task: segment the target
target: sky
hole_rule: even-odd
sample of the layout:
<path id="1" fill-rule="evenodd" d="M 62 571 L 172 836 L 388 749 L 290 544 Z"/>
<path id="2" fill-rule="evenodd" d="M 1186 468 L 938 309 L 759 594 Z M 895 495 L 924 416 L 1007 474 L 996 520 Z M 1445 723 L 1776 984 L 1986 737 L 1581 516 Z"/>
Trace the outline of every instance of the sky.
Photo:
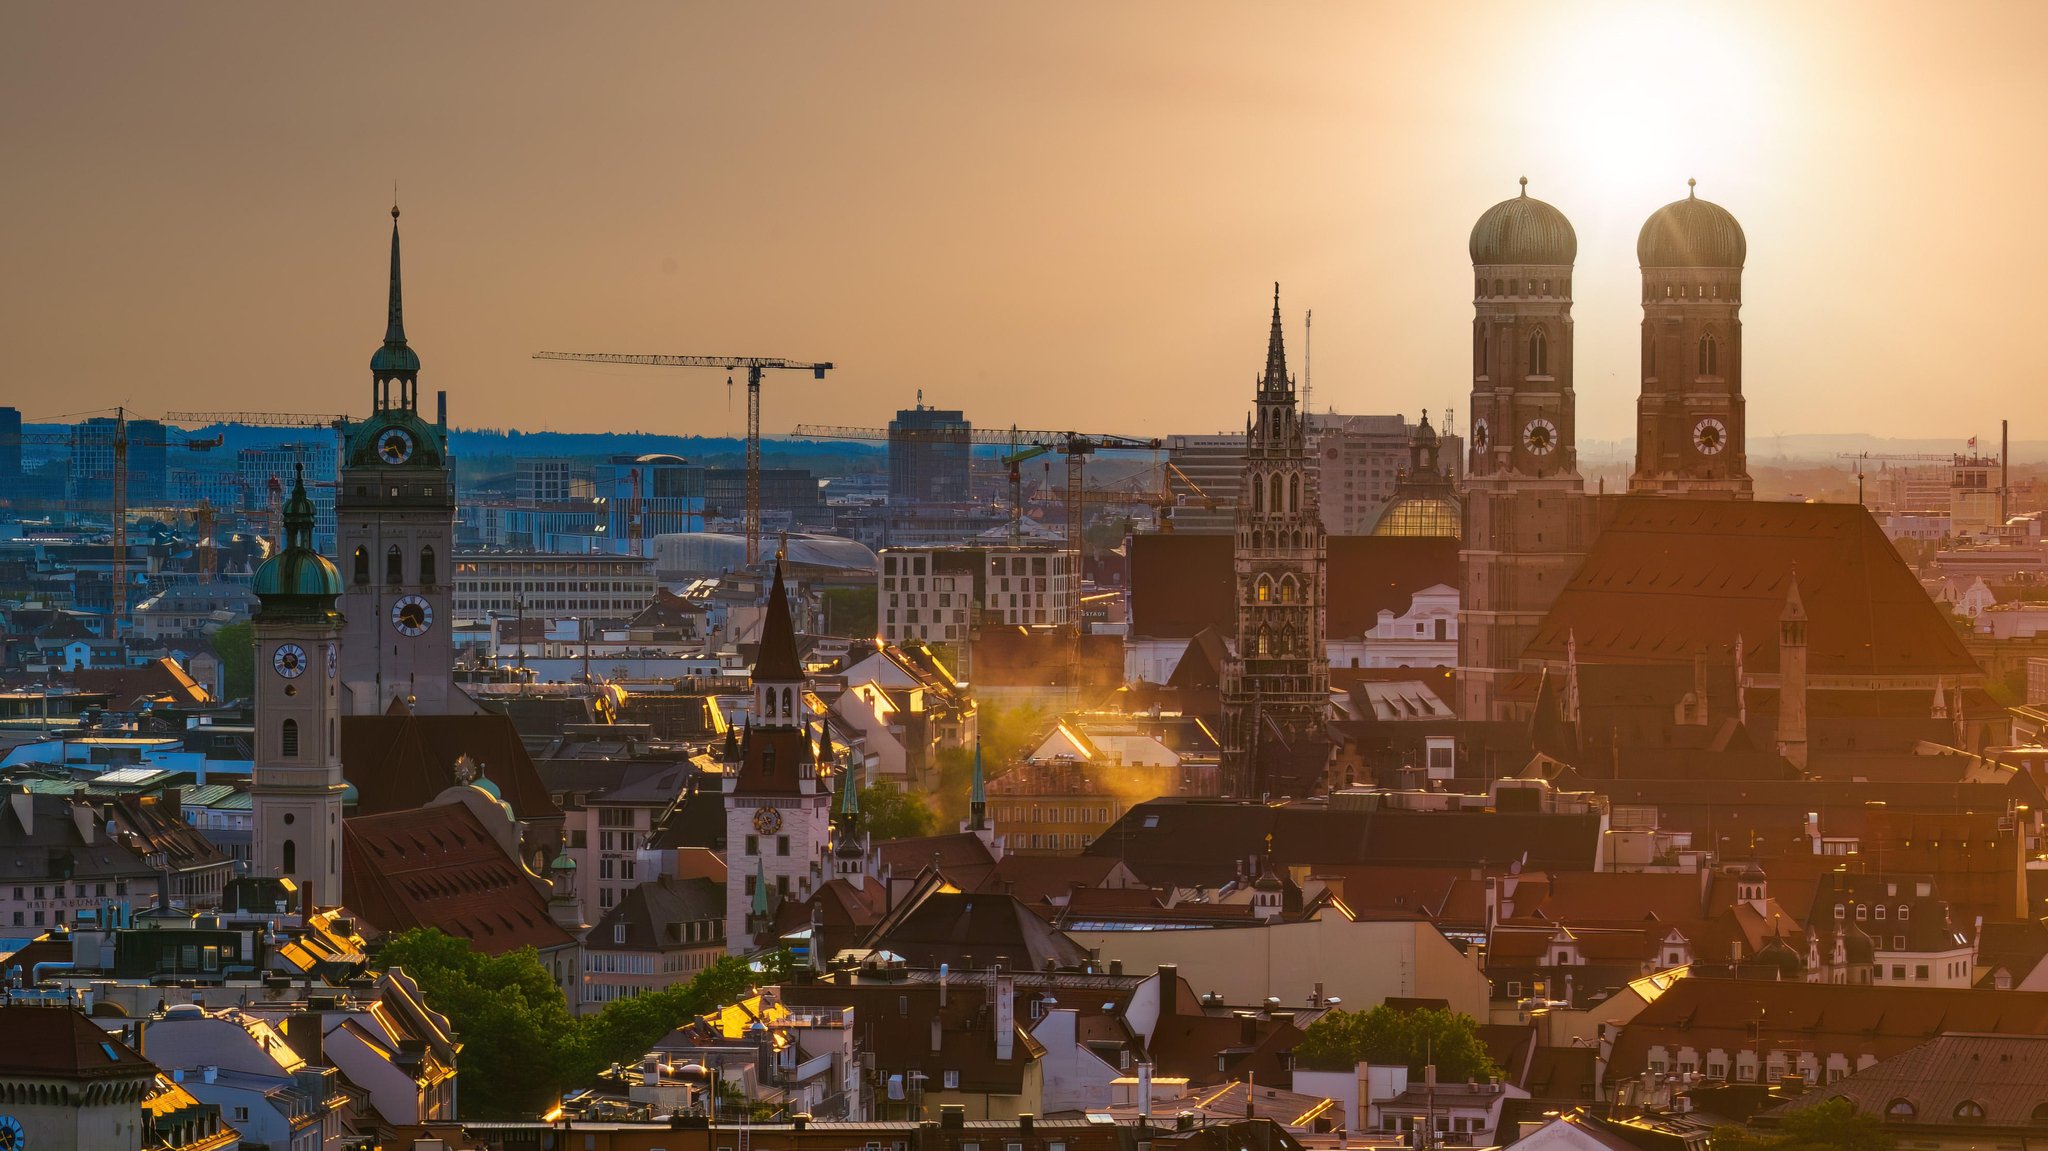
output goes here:
<path id="1" fill-rule="evenodd" d="M 1773 435 L 1852 431 L 1897 436 L 2041 435 L 2039 324 L 2021 305 L 2048 261 L 2048 150 L 2039 147 L 2048 5 L 2033 3 L 1005 3 L 90 5 L 12 1 L 0 11 L 0 399 L 33 419 L 110 407 L 360 413 L 369 407 L 367 362 L 382 336 L 392 186 L 403 209 L 407 333 L 458 426 L 729 435 L 744 428 L 744 404 L 714 371 L 536 363 L 539 349 L 790 357 L 839 365 L 824 381 L 785 372 L 765 385 L 764 430 L 784 434 L 801 421 L 876 426 L 915 401 L 964 409 L 975 423 L 1153 436 L 1241 427 L 1263 355 L 1274 281 L 1281 283 L 1293 368 L 1304 370 L 1304 313 L 1313 310 L 1313 406 L 1354 413 L 1463 411 L 1469 401 L 1470 224 L 1522 178 L 1575 224 L 1577 377 L 1581 445 L 1630 435 L 1639 373 L 1636 234 L 1692 178 L 1746 228 L 1745 377 L 1752 455 Z"/>

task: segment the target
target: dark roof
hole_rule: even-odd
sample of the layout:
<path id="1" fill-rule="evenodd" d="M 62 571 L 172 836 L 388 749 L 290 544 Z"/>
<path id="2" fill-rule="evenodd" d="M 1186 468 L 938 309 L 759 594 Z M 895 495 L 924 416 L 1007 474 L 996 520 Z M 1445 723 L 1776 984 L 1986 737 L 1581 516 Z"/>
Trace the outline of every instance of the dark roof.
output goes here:
<path id="1" fill-rule="evenodd" d="M 1882 1116 L 1887 1124 L 1906 1128 L 1955 1126 L 1966 1122 L 1956 1112 L 1969 1102 L 1981 1109 L 1981 1116 L 1967 1119 L 1969 1126 L 2038 1130 L 2041 1121 L 2037 1109 L 2048 1101 L 2048 1036 L 2004 1034 L 1942 1034 L 1831 1084 L 1826 1088 L 1788 1102 L 1766 1114 L 1780 1117 L 1838 1098 L 1847 1099 L 1859 1113 Z M 1910 1115 L 1893 1106 L 1901 1099 L 1912 1106 Z"/>
<path id="2" fill-rule="evenodd" d="M 615 906 L 604 914 L 590 932 L 585 946 L 597 949 L 626 947 L 631 949 L 650 950 L 687 946 L 679 931 L 683 923 L 724 920 L 727 908 L 726 885 L 704 877 L 681 879 L 665 876 L 639 884 L 626 892 Z M 623 943 L 617 938 L 616 927 L 626 927 Z"/>
<path id="3" fill-rule="evenodd" d="M 865 946 L 885 948 L 916 966 L 935 967 L 943 962 L 964 968 L 985 967 L 1002 959 L 1013 969 L 1041 970 L 1048 961 L 1064 968 L 1088 962 L 1088 953 L 1070 938 L 1056 930 L 1015 897 L 1002 893 L 953 891 L 932 884 L 887 915 L 875 928 Z"/>
<path id="4" fill-rule="evenodd" d="M 1576 259 L 1576 238 L 1574 229 L 1563 213 L 1549 203 L 1527 196 L 1527 178 L 1523 179 L 1520 195 L 1493 205 L 1477 219 L 1469 239 L 1468 249 L 1473 265 L 1572 265 Z"/>
<path id="5" fill-rule="evenodd" d="M 1590 552 L 1537 631 L 1525 655 L 1562 661 L 1573 636 L 1581 663 L 1635 664 L 1689 661 L 1698 653 L 1724 653 L 1740 635 L 1747 672 L 1774 672 L 1779 668 L 1778 625 L 1795 573 L 1808 617 L 1808 675 L 1815 677 L 1850 675 L 1977 676 L 1981 673 L 1954 629 L 1862 505 L 1671 499 L 1635 496 L 1604 501 L 1612 515 Z"/>
<path id="6" fill-rule="evenodd" d="M 348 907 L 385 934 L 427 925 L 468 940 L 479 951 L 495 956 L 528 945 L 543 949 L 574 944 L 574 939 L 551 919 L 545 898 L 531 876 L 491 835 L 477 815 L 459 801 L 428 807 L 351 818 L 344 823 L 344 883 Z"/>
<path id="7" fill-rule="evenodd" d="M 156 1066 L 73 1007 L 22 1003 L 0 1004 L 0 1035 L 6 1035 L 6 1042 L 0 1045 L 0 1080 L 31 1078 L 54 1078 L 72 1081 L 154 1077 Z"/>
<path id="8" fill-rule="evenodd" d="M 1168 686 L 1183 689 L 1215 689 L 1221 687 L 1224 667 L 1229 658 L 1228 642 L 1219 627 L 1205 627 L 1191 638 L 1186 649 L 1167 682 Z"/>
<path id="9" fill-rule="evenodd" d="M 1236 631 L 1232 536 L 1159 533 L 1131 536 L 1131 636 L 1190 639 L 1211 626 L 1228 636 Z M 1439 584 L 1460 585 L 1459 542 L 1456 538 L 1329 536 L 1328 541 L 1328 579 L 1331 590 L 1326 634 L 1338 637 L 1360 637 L 1376 625 L 1380 610 L 1406 613 L 1415 593 Z"/>
<path id="10" fill-rule="evenodd" d="M 780 561 L 778 560 L 764 617 L 761 636 L 752 674 L 754 681 L 795 682 L 804 679 L 803 667 L 798 658 L 793 621 Z"/>
<path id="11" fill-rule="evenodd" d="M 1638 263 L 1644 268 L 1703 267 L 1741 269 L 1746 259 L 1746 237 L 1733 215 L 1719 205 L 1698 198 L 1689 190 L 1687 198 L 1665 205 L 1650 216 L 1638 235 Z"/>
<path id="12" fill-rule="evenodd" d="M 995 871 L 997 864 L 986 843 L 977 835 L 966 831 L 932 836 L 890 840 L 875 846 L 879 864 L 894 878 L 901 879 L 916 875 L 928 866 L 936 869 L 942 878 L 963 890 L 980 890 Z"/>
<path id="13" fill-rule="evenodd" d="M 522 822 L 559 818 L 560 812 L 541 780 L 513 722 L 504 715 L 428 715 L 403 712 L 342 717 L 341 750 L 345 780 L 357 788 L 357 814 L 370 815 L 421 807 L 458 782 L 453 771 L 457 759 L 465 755 L 478 764 Z"/>

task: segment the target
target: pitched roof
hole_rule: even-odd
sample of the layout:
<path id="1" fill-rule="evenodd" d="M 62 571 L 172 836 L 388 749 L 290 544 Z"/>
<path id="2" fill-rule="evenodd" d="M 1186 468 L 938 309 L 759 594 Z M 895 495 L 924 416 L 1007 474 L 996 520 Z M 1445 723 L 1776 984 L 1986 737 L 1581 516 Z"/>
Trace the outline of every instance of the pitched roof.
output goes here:
<path id="1" fill-rule="evenodd" d="M 525 869 L 506 852 L 467 805 L 453 803 L 351 818 L 344 823 L 344 884 L 349 908 L 386 934 L 429 925 L 470 941 L 478 950 L 495 956 L 528 945 L 543 949 L 573 944 L 575 940 L 549 917 L 547 901 Z"/>
<path id="2" fill-rule="evenodd" d="M 679 927 L 688 922 L 722 920 L 726 914 L 727 897 L 725 884 L 703 877 L 684 879 L 665 876 L 638 884 L 624 893 L 618 904 L 604 914 L 588 935 L 587 948 L 623 947 L 648 950 L 685 946 L 685 941 L 677 935 Z M 626 927 L 623 941 L 617 938 L 616 927 Z"/>
<path id="3" fill-rule="evenodd" d="M 73 1007 L 23 1003 L 0 1004 L 0 1033 L 8 1038 L 0 1047 L 0 1081 L 27 1078 L 56 1078 L 76 1081 L 124 1078 L 153 1078 L 156 1066 Z"/>
<path id="4" fill-rule="evenodd" d="M 804 679 L 803 667 L 798 658 L 793 622 L 787 591 L 783 580 L 781 562 L 777 560 L 770 593 L 764 615 L 761 636 L 752 674 L 754 681 L 794 682 Z"/>
<path id="5" fill-rule="evenodd" d="M 1067 936 L 1053 928 L 1012 895 L 987 892 L 966 893 L 931 885 L 894 910 L 878 924 L 865 945 L 887 949 L 916 966 L 934 967 L 943 962 L 964 967 L 985 966 L 1004 958 L 1012 969 L 1040 970 L 1049 962 L 1065 968 L 1087 962 L 1089 953 Z"/>
<path id="6" fill-rule="evenodd" d="M 1190 639 L 1209 626 L 1231 635 L 1236 629 L 1233 566 L 1234 536 L 1156 533 L 1131 537 L 1131 636 Z M 1459 541 L 1454 538 L 1331 536 L 1328 540 L 1328 578 L 1331 589 L 1342 589 L 1330 597 L 1326 633 L 1340 637 L 1362 636 L 1376 625 L 1381 609 L 1403 615 L 1417 592 L 1441 584 L 1459 586 Z"/>
<path id="7" fill-rule="evenodd" d="M 504 715 L 426 715 L 401 711 L 396 714 L 344 716 L 341 721 L 341 754 L 345 779 L 358 790 L 357 813 L 369 815 L 421 807 L 458 782 L 453 773 L 456 760 L 465 755 L 478 764 L 522 822 L 559 817 L 560 812 L 540 778 L 513 722 Z"/>
<path id="8" fill-rule="evenodd" d="M 1778 626 L 1795 574 L 1808 616 L 1808 672 L 1814 676 L 1890 674 L 1972 676 L 1981 674 L 1958 635 L 1862 505 L 1611 497 L 1606 506 L 1612 514 L 1585 560 L 1550 610 L 1525 655 L 1561 661 L 1573 636 L 1580 661 L 1604 663 L 1669 663 L 1726 648 L 1737 635 L 1743 637 L 1747 670 L 1773 672 L 1778 669 Z"/>
<path id="9" fill-rule="evenodd" d="M 82 691 L 107 692 L 118 705 L 124 707 L 139 699 L 158 699 L 168 697 L 173 706 L 196 707 L 213 703 L 210 693 L 171 658 L 163 657 L 138 666 L 79 668 L 72 675 L 73 685 Z"/>
<path id="10" fill-rule="evenodd" d="M 1962 1121 L 1957 1111 L 1974 1102 L 1982 1114 L 1967 1120 L 1973 1126 L 2039 1129 L 2039 1109 L 2048 1099 L 2048 1036 L 2004 1034 L 1948 1034 L 1937 1036 L 1831 1084 L 1825 1092 L 1813 1092 L 1775 1108 L 1770 1114 L 1780 1117 L 1838 1098 L 1848 1099 L 1860 1113 L 1884 1116 L 1887 1123 L 1911 1127 L 1952 1125 Z M 1907 1115 L 1893 1105 L 1902 1099 L 1912 1107 Z"/>

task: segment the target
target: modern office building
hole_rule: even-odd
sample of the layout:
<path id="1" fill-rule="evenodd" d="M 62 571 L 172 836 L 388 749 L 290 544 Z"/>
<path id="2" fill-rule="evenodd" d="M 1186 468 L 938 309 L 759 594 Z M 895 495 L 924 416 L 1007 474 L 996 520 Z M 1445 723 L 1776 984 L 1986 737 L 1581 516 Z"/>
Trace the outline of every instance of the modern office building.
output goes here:
<path id="1" fill-rule="evenodd" d="M 958 503 L 969 499 L 970 451 L 970 425 L 961 410 L 944 410 L 923 406 L 921 398 L 916 407 L 899 411 L 888 427 L 889 502 L 893 503 L 914 502 Z"/>

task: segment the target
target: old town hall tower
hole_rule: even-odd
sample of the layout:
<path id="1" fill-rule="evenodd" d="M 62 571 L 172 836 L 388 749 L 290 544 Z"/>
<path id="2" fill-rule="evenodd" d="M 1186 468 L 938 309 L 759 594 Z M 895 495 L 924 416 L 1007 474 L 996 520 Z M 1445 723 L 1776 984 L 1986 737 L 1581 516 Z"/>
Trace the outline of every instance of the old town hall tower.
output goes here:
<path id="1" fill-rule="evenodd" d="M 1237 629 L 1236 649 L 1223 674 L 1223 770 L 1226 793 L 1256 799 L 1265 789 L 1258 766 L 1263 742 L 1275 737 L 1288 741 L 1319 732 L 1329 716 L 1329 670 L 1326 652 L 1327 579 L 1326 537 L 1294 382 L 1287 374 L 1277 283 L 1267 359 L 1248 426 L 1241 494 L 1236 509 L 1234 562 Z"/>
<path id="2" fill-rule="evenodd" d="M 1474 278 L 1471 415 L 1463 548 L 1464 598 L 1460 613 L 1459 646 L 1464 718 L 1478 720 L 1509 718 L 1497 696 L 1502 680 L 1513 671 L 1547 611 L 1579 565 L 1585 552 L 1585 497 L 1576 457 L 1571 278 L 1576 254 L 1576 232 L 1557 208 L 1527 195 L 1525 178 L 1520 195 L 1491 207 L 1475 224 L 1469 246 Z"/>

